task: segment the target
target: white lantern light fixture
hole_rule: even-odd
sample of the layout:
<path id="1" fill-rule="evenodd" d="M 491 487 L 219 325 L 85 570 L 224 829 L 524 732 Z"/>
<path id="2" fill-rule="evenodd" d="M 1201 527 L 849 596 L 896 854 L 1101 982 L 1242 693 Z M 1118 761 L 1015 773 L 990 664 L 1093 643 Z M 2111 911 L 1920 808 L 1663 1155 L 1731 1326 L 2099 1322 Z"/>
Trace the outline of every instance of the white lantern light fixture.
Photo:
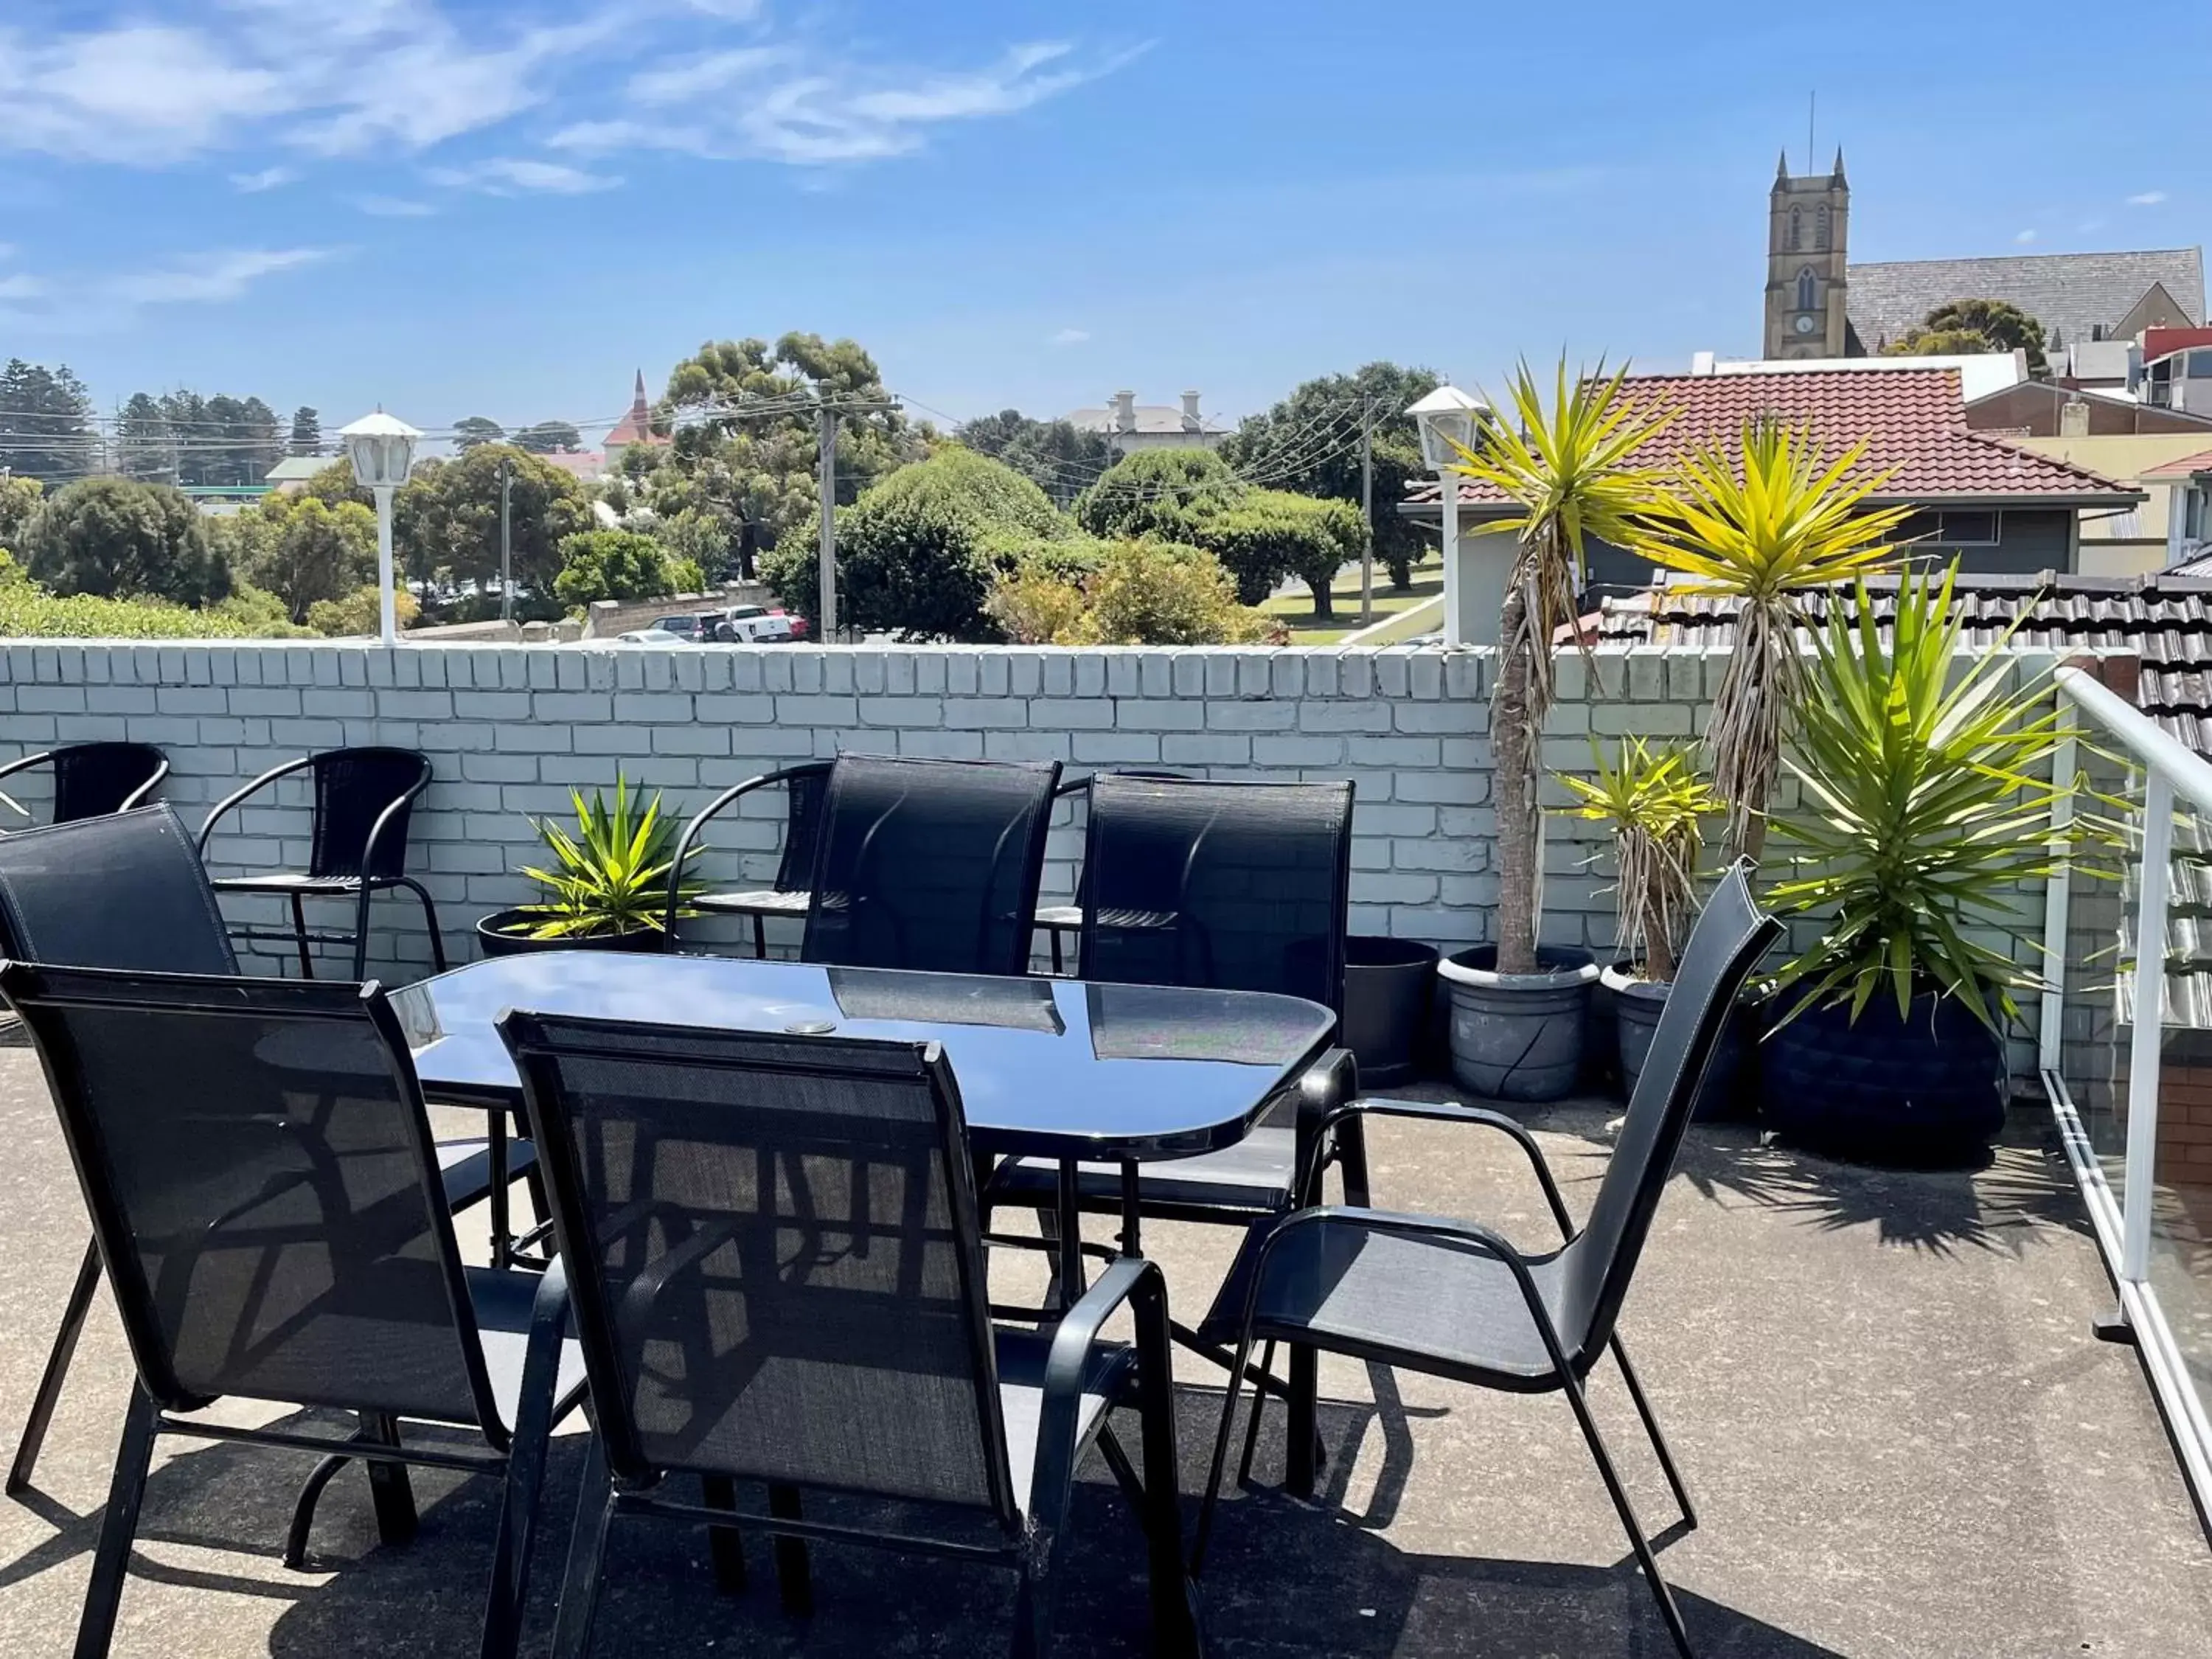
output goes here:
<path id="1" fill-rule="evenodd" d="M 1443 642 L 1449 648 L 1468 642 L 1461 599 L 1462 580 L 1458 549 L 1458 477 L 1449 470 L 1462 462 L 1461 449 L 1474 449 L 1480 419 L 1490 413 L 1487 404 L 1447 383 L 1418 401 L 1406 411 L 1416 420 L 1425 465 L 1438 477 L 1443 572 Z"/>
<path id="2" fill-rule="evenodd" d="M 396 644 L 392 526 L 394 494 L 408 479 L 416 443 L 423 434 L 417 429 L 384 412 L 380 406 L 374 412 L 342 428 L 340 433 L 357 483 L 371 491 L 377 502 L 380 634 L 384 645 Z"/>

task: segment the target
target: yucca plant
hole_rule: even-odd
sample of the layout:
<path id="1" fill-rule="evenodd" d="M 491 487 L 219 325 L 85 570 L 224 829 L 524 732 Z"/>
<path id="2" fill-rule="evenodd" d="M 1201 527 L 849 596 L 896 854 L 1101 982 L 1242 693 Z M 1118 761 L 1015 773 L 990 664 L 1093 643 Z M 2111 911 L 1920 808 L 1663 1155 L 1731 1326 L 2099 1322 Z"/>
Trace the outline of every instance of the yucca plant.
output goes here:
<path id="1" fill-rule="evenodd" d="M 537 940 L 592 938 L 663 928 L 668 880 L 680 826 L 662 816 L 659 793 L 640 806 L 619 770 L 611 805 L 599 790 L 587 801 L 580 790 L 571 791 L 577 821 L 574 834 L 549 820 L 531 820 L 552 857 L 553 869 L 526 866 L 521 872 L 549 890 L 547 901 L 519 907 L 515 914 L 529 921 L 520 935 Z M 687 883 L 678 889 L 678 918 L 696 914 L 687 905 L 701 889 Z"/>
<path id="2" fill-rule="evenodd" d="M 1729 855 L 1759 854 L 1788 716 L 1804 684 L 1803 657 L 1799 640 L 1803 593 L 1888 569 L 1898 556 L 1889 539 L 1907 515 L 1907 508 L 1866 508 L 1863 504 L 1888 475 L 1853 475 L 1864 456 L 1863 443 L 1828 461 L 1810 432 L 1766 421 L 1746 424 L 1740 453 L 1706 445 L 1680 457 L 1662 495 L 1643 519 L 1634 549 L 1655 562 L 1690 577 L 1677 590 L 1732 600 L 1737 615 L 1736 640 L 1714 701 L 1705 742 L 1713 787 L 1729 806 L 1726 834 Z"/>
<path id="3" fill-rule="evenodd" d="M 1703 848 L 1705 819 L 1725 809 L 1713 788 L 1697 775 L 1686 748 L 1649 744 L 1643 737 L 1630 735 L 1610 758 L 1593 738 L 1593 777 L 1559 775 L 1559 781 L 1577 799 L 1578 805 L 1560 810 L 1571 816 L 1606 823 L 1613 832 L 1619 947 L 1642 976 L 1655 981 L 1673 981 L 1678 945 L 1694 907 L 1698 864 Z"/>
<path id="4" fill-rule="evenodd" d="M 1506 975 L 1537 971 L 1534 936 L 1540 738 L 1554 697 L 1553 643 L 1559 630 L 1576 622 L 1586 538 L 1627 546 L 1637 516 L 1650 507 L 1659 474 L 1634 456 L 1668 417 L 1634 406 L 1622 393 L 1626 367 L 1607 378 L 1601 362 L 1594 373 L 1571 376 L 1563 356 L 1549 400 L 1524 362 L 1510 384 L 1508 407 L 1480 414 L 1475 448 L 1460 447 L 1456 474 L 1492 484 L 1516 504 L 1518 511 L 1480 527 L 1480 532 L 1514 532 L 1519 541 L 1502 610 L 1497 677 L 1491 703 L 1499 880 L 1497 920 L 1497 971 Z"/>
<path id="5" fill-rule="evenodd" d="M 2065 841 L 2053 852 L 2052 804 L 2075 792 L 2075 781 L 2048 776 L 2066 726 L 2046 684 L 2006 685 L 2005 634 L 1961 665 L 1958 653 L 1965 617 L 1953 606 L 1954 568 L 1901 579 L 1893 623 L 1878 625 L 1863 580 L 1856 583 L 1855 611 L 1835 605 L 1820 631 L 1796 713 L 1796 734 L 1785 765 L 1802 787 L 1802 810 L 1777 821 L 1776 832 L 1806 870 L 1771 890 L 1777 908 L 1817 912 L 1826 921 L 1822 937 L 1781 970 L 1777 985 L 1790 997 L 1783 1024 L 1813 1006 L 1848 1006 L 1852 1021 L 1886 988 L 1905 1019 L 1917 994 L 1956 998 L 1995 1034 L 2019 1011 L 2014 993 L 2040 988 L 2040 977 L 1972 933 L 2016 928 L 2019 884 L 2045 879 L 2068 857 Z M 2085 819 L 2069 837 L 2077 843 L 2094 832 Z"/>

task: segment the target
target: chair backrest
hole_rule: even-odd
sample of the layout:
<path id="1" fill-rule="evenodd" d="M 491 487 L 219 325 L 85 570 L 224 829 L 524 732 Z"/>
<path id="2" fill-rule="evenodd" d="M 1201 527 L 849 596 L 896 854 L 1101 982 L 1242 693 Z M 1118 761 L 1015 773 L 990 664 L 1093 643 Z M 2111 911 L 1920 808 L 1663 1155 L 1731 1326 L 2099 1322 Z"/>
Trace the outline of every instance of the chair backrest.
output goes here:
<path id="1" fill-rule="evenodd" d="M 1081 795 L 1085 804 L 1085 823 L 1087 827 L 1088 804 L 1093 787 L 1099 777 L 1107 775 L 1180 781 L 1188 779 L 1188 775 L 1177 771 L 1129 768 L 1091 773 L 1073 780 L 1064 781 L 1054 791 L 1055 799 Z M 1079 866 L 1073 896 L 1076 907 L 1080 909 L 1088 906 L 1088 862 Z"/>
<path id="2" fill-rule="evenodd" d="M 1342 1012 L 1353 787 L 1350 782 L 1283 783 L 1220 782 L 1105 775 L 1093 781 L 1085 856 L 1085 912 L 1078 969 L 1083 979 L 1294 994 Z"/>
<path id="3" fill-rule="evenodd" d="M 822 808 L 823 822 L 801 955 L 808 962 L 955 973 L 1018 975 L 1026 972 L 1058 763 L 961 762 L 845 756 L 833 763 Z"/>
<path id="4" fill-rule="evenodd" d="M 321 752 L 313 757 L 314 798 L 309 874 L 316 878 L 386 879 L 404 874 L 409 825 L 414 800 L 431 779 L 430 762 L 418 751 L 392 747 L 356 747 Z M 386 826 L 377 841 L 374 869 L 363 867 L 372 831 L 381 819 Z"/>
<path id="5" fill-rule="evenodd" d="M 238 973 L 238 964 L 191 833 L 167 802 L 0 837 L 0 951 L 15 959 L 67 966 L 224 975 Z"/>
<path id="6" fill-rule="evenodd" d="M 76 744 L 58 749 L 50 753 L 55 779 L 52 823 L 58 824 L 117 812 L 136 805 L 167 774 L 169 763 L 160 748 L 143 743 L 116 741 Z"/>
<path id="7" fill-rule="evenodd" d="M 699 1030 L 510 1012 L 500 1025 L 521 1076 L 607 1459 L 617 1476 L 642 1483 L 676 1469 L 782 1481 L 983 1509 L 1016 1524 L 964 1122 L 953 1077 L 937 1045 Z"/>
<path id="8" fill-rule="evenodd" d="M 1708 1070 L 1746 979 L 1781 931 L 1780 924 L 1758 907 L 1749 889 L 1749 860 L 1741 860 L 1721 878 L 1692 930 L 1585 1228 L 1567 1248 L 1560 1334 L 1571 1348 L 1593 1353 L 1608 1340 Z"/>
<path id="9" fill-rule="evenodd" d="M 491 1396 L 419 1089 L 395 1016 L 374 986 L 119 972 L 11 963 L 0 966 L 0 989 L 21 1016 L 40 1053 L 143 1383 L 157 1403 L 183 1410 L 228 1395 L 313 1406 L 377 1410 L 503 1432 Z"/>
<path id="10" fill-rule="evenodd" d="M 785 780 L 787 823 L 784 842 L 774 882 L 774 890 L 788 893 L 808 890 L 818 851 L 823 799 L 831 767 L 827 763 L 787 769 Z"/>

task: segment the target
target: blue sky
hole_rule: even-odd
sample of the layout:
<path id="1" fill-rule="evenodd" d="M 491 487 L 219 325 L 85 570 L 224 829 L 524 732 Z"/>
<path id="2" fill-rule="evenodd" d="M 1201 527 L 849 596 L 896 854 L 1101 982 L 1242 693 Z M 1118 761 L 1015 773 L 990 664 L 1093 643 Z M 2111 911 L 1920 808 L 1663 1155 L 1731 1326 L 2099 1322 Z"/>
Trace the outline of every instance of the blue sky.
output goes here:
<path id="1" fill-rule="evenodd" d="M 1781 145 L 1802 158 L 1808 91 L 1817 88 L 1821 163 L 1844 143 L 1853 186 L 1852 254 L 1883 258 L 2201 244 L 2212 223 L 2212 147 L 2190 129 L 2200 92 L 2157 65 L 2212 62 L 2212 9 L 2199 0 L 2135 0 L 2121 46 L 2082 46 L 2079 8 L 2021 0 L 1958 40 L 1926 4 L 1458 7 L 1389 0 L 1126 0 L 1113 7 L 971 0 L 8 0 L 0 26 L 0 353 L 72 363 L 102 402 L 179 385 L 318 405 L 332 425 L 379 402 L 429 428 L 459 418 L 611 420 L 641 366 L 652 388 L 702 339 L 802 329 L 859 338 L 922 411 L 1059 413 L 1127 386 L 1158 403 L 1192 386 L 1225 418 L 1264 406 L 1301 378 L 1387 356 L 1488 383 L 1518 354 L 1603 353 L 1668 368 L 1699 348 L 1756 352 L 1766 188 Z"/>

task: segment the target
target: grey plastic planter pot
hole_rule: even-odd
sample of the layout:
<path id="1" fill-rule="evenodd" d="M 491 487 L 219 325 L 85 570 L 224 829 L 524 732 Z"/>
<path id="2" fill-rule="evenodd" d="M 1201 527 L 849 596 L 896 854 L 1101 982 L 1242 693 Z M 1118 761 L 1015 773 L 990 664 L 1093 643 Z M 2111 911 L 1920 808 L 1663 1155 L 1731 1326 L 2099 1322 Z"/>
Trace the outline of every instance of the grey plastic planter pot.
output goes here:
<path id="1" fill-rule="evenodd" d="M 1624 963 L 1603 969 L 1600 981 L 1614 999 L 1618 1060 L 1624 1097 L 1632 1097 L 1646 1059 L 1671 987 L 1668 983 L 1633 978 Z M 1747 1048 L 1740 1008 L 1725 1026 L 1693 1110 L 1696 1120 L 1708 1121 L 1741 1115 L 1742 1071 Z"/>
<path id="2" fill-rule="evenodd" d="M 1418 1049 L 1425 1022 L 1429 1018 L 1439 951 L 1433 945 L 1383 937 L 1355 936 L 1348 939 L 1341 1041 L 1354 1053 L 1363 1085 L 1396 1086 L 1413 1080 L 1419 1073 Z"/>
<path id="3" fill-rule="evenodd" d="M 1496 947 L 1484 945 L 1445 957 L 1437 966 L 1450 996 L 1449 1047 L 1454 1078 L 1462 1086 L 1491 1098 L 1533 1103 L 1560 1099 L 1572 1091 L 1580 1075 L 1589 1020 L 1590 994 L 1600 971 L 1589 952 L 1562 947 L 1538 947 L 1539 973 L 1510 975 L 1495 972 Z"/>

